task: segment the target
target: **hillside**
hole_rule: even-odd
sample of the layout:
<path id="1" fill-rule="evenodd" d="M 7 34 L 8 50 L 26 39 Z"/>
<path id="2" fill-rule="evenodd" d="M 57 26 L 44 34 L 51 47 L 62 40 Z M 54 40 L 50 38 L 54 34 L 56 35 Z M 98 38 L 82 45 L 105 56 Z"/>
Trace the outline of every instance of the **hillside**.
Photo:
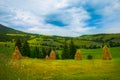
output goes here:
<path id="1" fill-rule="evenodd" d="M 112 34 L 98 34 L 88 35 L 84 35 L 77 37 L 67 37 L 55 36 L 41 35 L 37 34 L 33 34 L 27 33 L 20 31 L 10 28 L 9 28 L 5 26 L 0 24 L 0 42 L 5 42 L 14 41 L 18 39 L 18 38 L 23 40 L 26 39 L 29 41 L 30 45 L 35 46 L 39 46 L 41 45 L 45 47 L 54 47 L 56 49 L 61 49 L 63 46 L 66 38 L 68 45 L 71 39 L 73 40 L 76 47 L 79 48 L 84 48 L 88 49 L 88 48 L 92 49 L 96 48 L 100 48 L 104 45 L 106 44 L 111 47 L 116 47 L 120 46 L 120 33 Z"/>
<path id="2" fill-rule="evenodd" d="M 24 34 L 26 32 L 24 32 L 10 28 L 5 26 L 1 24 L 0 25 L 0 34 Z"/>

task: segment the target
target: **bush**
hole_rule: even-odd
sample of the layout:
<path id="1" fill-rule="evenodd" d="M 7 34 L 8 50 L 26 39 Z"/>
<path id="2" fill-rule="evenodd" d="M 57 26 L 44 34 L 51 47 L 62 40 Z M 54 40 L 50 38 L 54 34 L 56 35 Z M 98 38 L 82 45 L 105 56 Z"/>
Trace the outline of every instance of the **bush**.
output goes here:
<path id="1" fill-rule="evenodd" d="M 93 56 L 92 55 L 88 55 L 87 58 L 89 60 L 93 59 Z"/>

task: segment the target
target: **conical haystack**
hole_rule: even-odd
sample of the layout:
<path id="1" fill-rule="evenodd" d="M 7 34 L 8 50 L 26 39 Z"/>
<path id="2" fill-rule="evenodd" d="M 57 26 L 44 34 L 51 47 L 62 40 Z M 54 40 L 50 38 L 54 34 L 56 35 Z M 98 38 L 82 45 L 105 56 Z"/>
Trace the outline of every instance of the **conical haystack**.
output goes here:
<path id="1" fill-rule="evenodd" d="M 111 60 L 112 58 L 112 56 L 111 56 L 109 48 L 108 48 L 106 44 L 103 48 L 102 59 L 105 60 Z"/>
<path id="2" fill-rule="evenodd" d="M 80 50 L 77 50 L 75 55 L 74 58 L 76 60 L 82 60 L 82 55 Z"/>
<path id="3" fill-rule="evenodd" d="M 22 59 L 22 56 L 19 50 L 18 45 L 17 47 L 16 45 L 15 50 L 13 54 L 12 59 L 14 59 L 18 60 Z"/>
<path id="4" fill-rule="evenodd" d="M 47 60 L 49 60 L 49 56 L 47 54 L 45 58 Z"/>
<path id="5" fill-rule="evenodd" d="M 51 50 L 49 58 L 51 60 L 55 60 L 56 58 L 56 54 L 54 50 Z"/>

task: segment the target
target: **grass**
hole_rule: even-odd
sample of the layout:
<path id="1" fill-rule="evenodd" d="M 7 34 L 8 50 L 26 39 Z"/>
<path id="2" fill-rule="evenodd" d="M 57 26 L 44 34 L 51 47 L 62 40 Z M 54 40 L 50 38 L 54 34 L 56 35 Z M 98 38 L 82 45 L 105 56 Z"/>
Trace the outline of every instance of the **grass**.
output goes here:
<path id="1" fill-rule="evenodd" d="M 21 59 L 23 60 L 13 61 L 11 63 L 11 54 L 13 50 L 13 47 L 4 47 L 0 46 L 0 80 L 120 80 L 120 75 L 119 77 L 120 71 L 120 67 L 119 69 L 120 63 L 120 47 L 118 47 L 110 48 L 111 53 L 113 57 L 113 60 L 107 61 L 101 60 L 102 49 L 81 49 L 81 51 L 83 55 L 83 59 L 82 61 L 70 60 L 49 60 L 47 61 L 43 59 L 39 59 L 25 58 Z M 92 60 L 87 60 L 86 57 L 90 54 L 92 55 L 94 59 Z M 61 52 L 62 51 L 58 51 L 59 55 Z"/>
<path id="2" fill-rule="evenodd" d="M 100 49 L 80 49 L 82 54 L 82 56 L 84 60 L 88 58 L 87 57 L 88 55 L 92 55 L 94 59 L 101 59 L 102 57 L 102 48 L 98 48 Z M 114 47 L 110 48 L 110 51 L 113 58 L 118 58 L 119 60 L 120 56 L 120 47 Z M 62 51 L 63 50 L 57 50 L 57 52 L 60 56 L 61 55 Z M 60 58 L 61 58 L 62 57 L 60 57 Z"/>
<path id="3" fill-rule="evenodd" d="M 120 78 L 119 73 L 120 75 L 120 67 L 119 69 L 120 64 L 119 63 L 120 59 L 114 59 L 110 61 L 104 61 L 100 59 L 88 60 L 77 61 L 73 60 L 51 60 L 45 61 L 47 60 L 37 59 L 25 58 L 21 60 L 17 61 L 13 61 L 11 62 L 10 58 L 6 60 L 4 59 L 7 58 L 5 55 L 1 55 L 2 58 L 0 60 L 0 79 L 5 80 L 119 80 Z"/>

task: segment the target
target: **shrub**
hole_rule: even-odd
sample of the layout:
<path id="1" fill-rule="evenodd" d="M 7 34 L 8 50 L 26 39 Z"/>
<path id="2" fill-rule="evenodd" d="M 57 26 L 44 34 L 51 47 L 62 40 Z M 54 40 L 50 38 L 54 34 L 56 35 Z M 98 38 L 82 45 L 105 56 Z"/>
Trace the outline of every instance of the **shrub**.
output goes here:
<path id="1" fill-rule="evenodd" d="M 88 55 L 87 58 L 88 59 L 90 60 L 94 58 L 93 57 L 92 55 Z"/>

